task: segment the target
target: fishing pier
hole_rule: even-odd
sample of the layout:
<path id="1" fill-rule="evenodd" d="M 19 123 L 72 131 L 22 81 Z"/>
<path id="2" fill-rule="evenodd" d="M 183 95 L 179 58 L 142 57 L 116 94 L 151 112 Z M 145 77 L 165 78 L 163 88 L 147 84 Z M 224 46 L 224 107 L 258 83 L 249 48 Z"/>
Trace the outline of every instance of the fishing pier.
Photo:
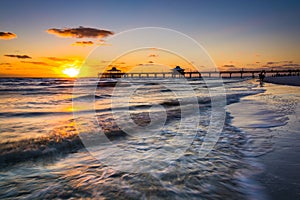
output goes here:
<path id="1" fill-rule="evenodd" d="M 114 67 L 110 70 L 103 73 L 99 73 L 98 76 L 100 78 L 204 78 L 211 78 L 215 77 L 230 78 L 234 78 L 232 77 L 238 78 L 251 77 L 253 78 L 258 77 L 259 74 L 263 72 L 267 76 L 288 76 L 295 75 L 299 76 L 300 69 L 296 69 L 268 70 L 243 70 L 221 71 L 202 71 L 204 72 L 193 71 L 187 72 L 183 69 L 178 66 L 172 70 L 174 71 L 166 72 L 122 72 Z"/>

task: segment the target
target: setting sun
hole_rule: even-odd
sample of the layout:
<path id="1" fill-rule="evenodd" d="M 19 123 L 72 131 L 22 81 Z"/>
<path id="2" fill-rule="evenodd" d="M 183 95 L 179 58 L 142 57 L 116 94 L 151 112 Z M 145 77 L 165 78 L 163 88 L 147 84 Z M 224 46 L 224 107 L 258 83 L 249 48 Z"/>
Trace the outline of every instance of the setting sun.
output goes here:
<path id="1" fill-rule="evenodd" d="M 70 77 L 76 77 L 79 73 L 79 69 L 73 68 L 75 67 L 69 67 L 71 68 L 67 68 L 62 71 L 63 73 L 64 74 Z"/>

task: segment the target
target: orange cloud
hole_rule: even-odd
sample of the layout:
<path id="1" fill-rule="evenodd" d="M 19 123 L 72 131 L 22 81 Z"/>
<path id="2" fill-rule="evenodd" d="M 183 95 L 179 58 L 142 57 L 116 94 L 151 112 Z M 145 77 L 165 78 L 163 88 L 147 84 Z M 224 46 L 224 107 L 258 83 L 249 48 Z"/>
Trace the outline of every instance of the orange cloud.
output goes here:
<path id="1" fill-rule="evenodd" d="M 97 46 L 113 46 L 111 44 L 105 43 L 97 43 Z"/>
<path id="2" fill-rule="evenodd" d="M 80 46 L 84 47 L 88 46 L 92 46 L 95 44 L 91 41 L 76 41 L 76 42 L 71 45 L 74 46 Z"/>
<path id="3" fill-rule="evenodd" d="M 59 62 L 66 62 L 73 61 L 73 60 L 66 58 L 51 57 L 46 57 L 47 59 L 52 61 Z"/>
<path id="4" fill-rule="evenodd" d="M 37 65 L 50 66 L 48 63 L 43 62 L 39 62 L 31 61 L 33 62 L 29 61 L 22 61 L 20 62 L 25 63 Z"/>
<path id="5" fill-rule="evenodd" d="M 108 30 L 103 30 L 94 28 L 90 28 L 81 26 L 77 28 L 67 28 L 59 29 L 55 28 L 49 29 L 46 31 L 50 34 L 53 34 L 60 37 L 71 38 L 101 38 L 109 36 L 114 34 L 113 32 Z"/>
<path id="6" fill-rule="evenodd" d="M 0 39 L 7 40 L 13 39 L 18 37 L 17 36 L 17 35 L 11 32 L 0 32 Z"/>
<path id="7" fill-rule="evenodd" d="M 98 46 L 111 46 L 111 44 L 106 43 L 106 41 L 102 39 L 99 39 L 97 45 Z"/>
<path id="8" fill-rule="evenodd" d="M 31 59 L 33 58 L 27 55 L 19 55 L 7 54 L 3 56 L 9 57 L 21 59 Z"/>

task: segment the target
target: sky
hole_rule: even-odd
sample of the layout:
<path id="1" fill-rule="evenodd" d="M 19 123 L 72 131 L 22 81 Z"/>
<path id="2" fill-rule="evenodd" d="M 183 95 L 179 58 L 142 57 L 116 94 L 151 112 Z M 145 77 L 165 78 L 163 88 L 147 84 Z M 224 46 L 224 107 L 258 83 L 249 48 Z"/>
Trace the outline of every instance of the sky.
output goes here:
<path id="1" fill-rule="evenodd" d="M 132 29 L 146 27 L 160 27 L 175 30 L 189 36 L 202 46 L 219 70 L 233 70 L 259 68 L 291 68 L 300 67 L 300 1 L 253 0 L 249 1 L 244 0 L 234 1 L 229 0 L 223 1 L 212 0 L 208 1 L 196 0 L 184 0 L 118 1 L 114 0 L 106 1 L 66 1 L 50 0 L 52 1 L 28 0 L 24 1 L 2 1 L 0 8 L 0 76 L 5 77 L 58 77 L 71 76 L 70 69 L 79 69 L 88 57 L 97 47 L 109 52 L 114 48 L 119 48 L 127 42 L 116 44 L 110 43 L 111 38 L 116 37 L 122 32 Z M 107 61 L 99 55 L 99 60 L 95 59 L 93 67 L 85 74 L 91 76 L 97 74 L 97 64 L 110 66 L 114 65 L 125 71 L 134 66 L 147 66 L 152 63 L 157 64 L 155 70 L 159 70 L 160 64 L 171 67 L 182 64 L 184 68 L 192 68 L 193 60 L 178 60 L 171 52 L 153 51 L 153 49 L 143 50 L 139 53 L 130 52 L 127 56 L 121 56 L 116 60 Z M 165 37 L 168 42 L 177 45 L 186 45 L 170 39 Z"/>

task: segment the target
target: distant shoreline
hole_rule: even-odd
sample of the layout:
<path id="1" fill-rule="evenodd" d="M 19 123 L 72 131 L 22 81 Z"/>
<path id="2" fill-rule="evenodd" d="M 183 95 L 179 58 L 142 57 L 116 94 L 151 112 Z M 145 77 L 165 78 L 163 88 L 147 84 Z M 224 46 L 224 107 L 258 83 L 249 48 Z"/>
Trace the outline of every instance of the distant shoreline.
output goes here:
<path id="1" fill-rule="evenodd" d="M 300 86 L 300 76 L 284 76 L 282 77 L 266 77 L 264 80 L 264 82 L 276 84 L 286 85 L 295 86 Z"/>

